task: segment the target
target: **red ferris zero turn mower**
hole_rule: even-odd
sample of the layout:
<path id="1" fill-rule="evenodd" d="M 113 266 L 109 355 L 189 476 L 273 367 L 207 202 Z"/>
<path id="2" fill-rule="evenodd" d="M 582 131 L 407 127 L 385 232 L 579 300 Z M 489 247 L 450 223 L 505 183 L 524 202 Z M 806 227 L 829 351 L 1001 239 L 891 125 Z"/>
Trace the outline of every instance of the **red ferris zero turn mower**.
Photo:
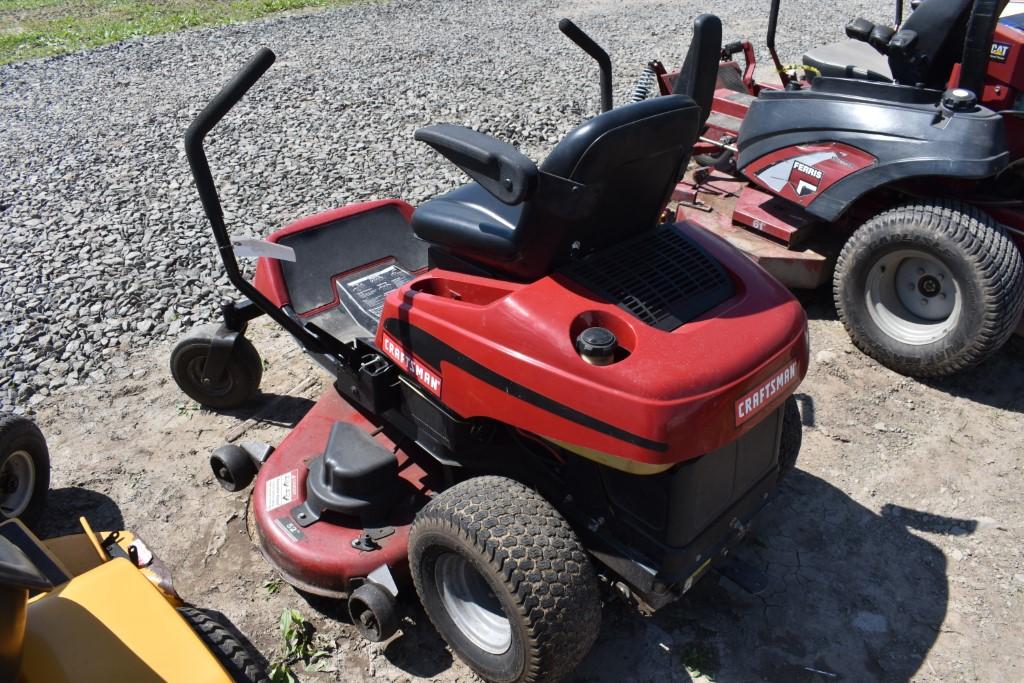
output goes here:
<path id="1" fill-rule="evenodd" d="M 774 46 L 780 1 L 772 0 L 767 43 L 782 86 L 756 82 L 754 51 L 747 40 L 725 45 L 716 81 L 703 86 L 713 91 L 713 103 L 693 155 L 697 165 L 677 188 L 678 218 L 694 220 L 744 251 L 790 288 L 816 288 L 831 279 L 838 313 L 856 346 L 883 364 L 911 376 L 939 376 L 956 372 L 990 357 L 1021 326 L 1024 286 L 1024 3 L 998 0 L 920 0 L 904 22 L 902 2 L 898 0 L 894 27 L 855 18 L 845 29 L 851 40 L 809 50 L 798 67 L 782 65 Z M 672 91 L 675 76 L 652 61 L 633 99 Z"/>
<path id="2" fill-rule="evenodd" d="M 724 241 L 688 222 L 667 224 L 661 219 L 699 133 L 701 110 L 688 95 L 655 98 L 602 113 L 568 134 L 539 166 L 505 143 L 465 128 L 445 124 L 419 129 L 415 136 L 455 163 L 475 181 L 414 208 L 399 199 L 356 204 L 299 220 L 262 240 L 240 246 L 261 254 L 252 283 L 242 276 L 203 148 L 204 137 L 275 60 L 264 48 L 203 111 L 185 134 L 187 155 L 228 276 L 245 298 L 223 307 L 224 325 L 201 329 L 180 342 L 172 354 L 171 369 L 181 389 L 205 406 L 236 406 L 254 394 L 260 377 L 260 358 L 244 335 L 247 322 L 262 314 L 273 318 L 336 380 L 278 447 L 256 444 L 221 446 L 210 459 L 217 479 L 229 490 L 241 490 L 255 478 L 251 507 L 261 551 L 288 582 L 304 592 L 347 600 L 353 623 L 368 638 L 379 642 L 396 631 L 396 597 L 413 585 L 431 621 L 456 654 L 489 682 L 557 680 L 570 672 L 589 650 L 599 629 L 601 585 L 651 612 L 677 599 L 713 567 L 753 590 L 760 578 L 732 559 L 732 551 L 797 457 L 802 426 L 793 393 L 807 370 L 806 316 L 789 291 Z M 714 79 L 720 43 L 694 53 L 712 56 L 689 67 Z M 562 24 L 577 41 L 596 48 L 574 25 Z M 720 39 L 697 33 L 696 44 Z"/>

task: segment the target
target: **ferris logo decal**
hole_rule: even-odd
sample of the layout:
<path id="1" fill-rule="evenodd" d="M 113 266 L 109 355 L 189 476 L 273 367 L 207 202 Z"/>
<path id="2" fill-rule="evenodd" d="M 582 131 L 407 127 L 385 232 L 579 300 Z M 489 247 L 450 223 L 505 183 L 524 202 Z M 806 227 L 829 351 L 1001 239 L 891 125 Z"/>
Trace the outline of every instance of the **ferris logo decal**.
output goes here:
<path id="1" fill-rule="evenodd" d="M 990 54 L 990 59 L 997 62 L 1004 63 L 1007 61 L 1010 49 L 1011 46 L 1009 44 L 994 42 L 991 47 Z"/>
<path id="2" fill-rule="evenodd" d="M 815 165 L 827 161 L 837 161 L 842 162 L 840 155 L 833 151 L 822 151 L 805 154 L 778 162 L 762 170 L 756 174 L 757 178 L 774 192 L 780 193 L 788 184 L 800 198 L 817 192 L 824 173 Z"/>
<path id="3" fill-rule="evenodd" d="M 823 172 L 818 169 L 800 162 L 799 160 L 794 160 L 793 164 L 794 170 L 799 171 L 812 177 L 818 180 L 822 179 Z"/>
<path id="4" fill-rule="evenodd" d="M 436 396 L 440 396 L 441 390 L 441 378 L 411 356 L 396 342 L 386 333 L 383 337 L 383 352 L 415 378 L 423 386 Z"/>
<path id="5" fill-rule="evenodd" d="M 736 425 L 738 426 L 746 422 L 759 412 L 778 394 L 791 384 L 798 378 L 799 369 L 797 361 L 792 361 L 787 367 L 779 371 L 760 386 L 735 402 Z"/>

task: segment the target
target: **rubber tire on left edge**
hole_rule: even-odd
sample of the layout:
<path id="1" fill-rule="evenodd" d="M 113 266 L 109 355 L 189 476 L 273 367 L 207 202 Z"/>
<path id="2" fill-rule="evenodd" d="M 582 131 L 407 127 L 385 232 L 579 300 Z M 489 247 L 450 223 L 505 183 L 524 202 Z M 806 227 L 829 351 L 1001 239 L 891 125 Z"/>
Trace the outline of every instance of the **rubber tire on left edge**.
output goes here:
<path id="1" fill-rule="evenodd" d="M 791 396 L 785 401 L 784 408 L 782 430 L 780 440 L 779 465 L 779 481 L 781 482 L 795 467 L 802 444 L 802 421 L 798 405 L 795 397 Z"/>
<path id="2" fill-rule="evenodd" d="M 0 468 L 10 455 L 18 451 L 25 451 L 32 460 L 35 473 L 35 479 L 28 504 L 24 511 L 19 515 L 19 519 L 28 526 L 32 526 L 40 517 L 48 491 L 51 471 L 49 454 L 45 438 L 34 422 L 30 419 L 22 416 L 4 413 L 0 413 Z M 5 519 L 4 515 L 0 512 L 0 519 Z"/>
<path id="3" fill-rule="evenodd" d="M 599 630 L 601 610 L 596 577 L 587 554 L 568 523 L 543 497 L 520 483 L 500 476 L 486 476 L 466 480 L 439 494 L 418 513 L 410 531 L 409 550 L 410 569 L 419 597 L 430 619 L 455 654 L 487 681 L 498 683 L 556 682 L 570 674 L 592 647 Z M 434 579 L 434 565 L 439 556 L 447 552 L 459 553 L 484 578 L 509 620 L 512 632 L 511 647 L 501 655 L 489 654 L 469 641 L 448 615 Z"/>
<path id="4" fill-rule="evenodd" d="M 203 406 L 212 409 L 231 409 L 239 407 L 253 398 L 259 389 L 263 371 L 262 361 L 256 349 L 248 339 L 242 336 L 237 339 L 226 365 L 227 379 L 231 384 L 221 393 L 209 391 L 195 374 L 201 368 L 209 349 L 210 338 L 219 326 L 215 324 L 201 326 L 188 334 L 177 343 L 171 353 L 170 364 L 171 373 L 178 387 L 188 396 Z"/>
<path id="5" fill-rule="evenodd" d="M 269 677 L 264 669 L 259 663 L 259 658 L 245 646 L 209 612 L 190 606 L 178 607 L 179 614 L 185 619 L 227 672 L 234 683 L 270 683 Z"/>

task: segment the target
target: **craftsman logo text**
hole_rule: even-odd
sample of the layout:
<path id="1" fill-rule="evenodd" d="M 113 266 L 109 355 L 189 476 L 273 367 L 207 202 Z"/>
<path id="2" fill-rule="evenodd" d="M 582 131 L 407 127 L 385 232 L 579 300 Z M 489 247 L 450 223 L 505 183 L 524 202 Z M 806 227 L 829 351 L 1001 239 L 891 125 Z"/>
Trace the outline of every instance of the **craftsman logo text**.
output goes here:
<path id="1" fill-rule="evenodd" d="M 383 352 L 415 378 L 423 386 L 435 395 L 440 396 L 441 390 L 441 378 L 422 364 L 417 361 L 389 336 L 385 334 L 383 338 Z"/>
<path id="2" fill-rule="evenodd" d="M 738 400 L 735 405 L 736 426 L 741 425 L 763 409 L 781 392 L 798 379 L 799 373 L 799 367 L 797 361 L 792 361 L 788 366 L 779 371 L 760 386 Z"/>

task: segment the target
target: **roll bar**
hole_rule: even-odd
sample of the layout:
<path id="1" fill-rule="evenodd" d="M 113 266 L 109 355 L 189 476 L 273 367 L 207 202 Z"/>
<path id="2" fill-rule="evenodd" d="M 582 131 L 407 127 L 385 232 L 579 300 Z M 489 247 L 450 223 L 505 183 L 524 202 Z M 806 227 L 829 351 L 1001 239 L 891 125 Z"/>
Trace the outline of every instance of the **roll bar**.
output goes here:
<path id="1" fill-rule="evenodd" d="M 789 84 L 790 79 L 778 55 L 775 44 L 775 38 L 780 8 L 780 0 L 771 0 L 768 27 L 766 39 L 766 45 L 768 49 L 774 65 L 784 87 Z"/>
<path id="2" fill-rule="evenodd" d="M 297 338 L 306 348 L 316 353 L 343 353 L 336 343 L 332 344 L 329 337 L 316 334 L 313 330 L 294 319 L 268 299 L 247 280 L 242 274 L 224 222 L 223 211 L 203 145 L 206 136 L 264 74 L 276 60 L 276 56 L 270 49 L 263 47 L 247 62 L 194 119 L 185 134 L 185 151 L 205 213 L 212 228 L 219 252 L 230 282 L 254 304 Z"/>
<path id="3" fill-rule="evenodd" d="M 598 63 L 600 70 L 601 113 L 606 112 L 613 108 L 611 61 L 606 51 L 602 48 L 588 35 L 568 18 L 562 18 L 558 24 L 559 30 L 594 59 Z"/>
<path id="4" fill-rule="evenodd" d="M 972 91 L 980 98 L 984 85 L 985 76 L 989 60 L 993 36 L 999 18 L 1000 6 L 1006 4 L 998 0 L 975 0 L 968 23 L 967 32 L 962 55 L 959 87 Z"/>

